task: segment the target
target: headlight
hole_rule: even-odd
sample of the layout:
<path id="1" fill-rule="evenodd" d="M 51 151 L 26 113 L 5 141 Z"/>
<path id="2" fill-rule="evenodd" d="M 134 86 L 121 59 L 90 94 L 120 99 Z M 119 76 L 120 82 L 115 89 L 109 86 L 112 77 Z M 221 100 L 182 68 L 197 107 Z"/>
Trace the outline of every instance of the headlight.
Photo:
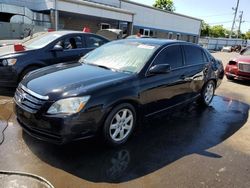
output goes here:
<path id="1" fill-rule="evenodd" d="M 72 114 L 80 112 L 84 107 L 90 98 L 90 96 L 86 96 L 82 97 L 76 97 L 64 99 L 59 100 L 52 105 L 47 112 L 49 114 Z"/>
<path id="2" fill-rule="evenodd" d="M 6 59 L 2 60 L 2 65 L 5 66 L 12 66 L 16 64 L 17 59 L 10 58 L 12 59 Z"/>

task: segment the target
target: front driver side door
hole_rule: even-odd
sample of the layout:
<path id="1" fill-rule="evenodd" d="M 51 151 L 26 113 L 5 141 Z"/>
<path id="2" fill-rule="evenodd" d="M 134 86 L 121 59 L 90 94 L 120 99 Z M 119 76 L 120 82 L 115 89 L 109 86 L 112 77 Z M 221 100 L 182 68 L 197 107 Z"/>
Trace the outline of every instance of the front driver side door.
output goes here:
<path id="1" fill-rule="evenodd" d="M 164 111 L 176 105 L 185 101 L 186 99 L 186 94 L 188 87 L 188 85 L 185 80 L 182 79 L 182 75 L 185 70 L 183 70 L 183 53 L 181 47 L 178 45 L 172 45 L 164 48 L 156 57 L 149 68 L 157 64 L 169 64 L 171 67 L 171 71 L 168 73 L 153 75 L 148 75 L 148 72 L 146 76 L 142 81 L 143 91 L 141 96 L 143 97 L 143 101 L 146 105 L 146 116 L 152 115 L 158 112 Z"/>

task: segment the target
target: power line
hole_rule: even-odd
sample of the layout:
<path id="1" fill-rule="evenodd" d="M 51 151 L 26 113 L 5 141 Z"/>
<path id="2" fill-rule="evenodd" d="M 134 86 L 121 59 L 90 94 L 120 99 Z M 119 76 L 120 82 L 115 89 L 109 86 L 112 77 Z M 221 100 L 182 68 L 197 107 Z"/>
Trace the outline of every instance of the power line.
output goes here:
<path id="1" fill-rule="evenodd" d="M 221 14 L 211 15 L 201 16 L 199 16 L 203 18 L 212 17 L 217 17 L 227 15 L 232 15 L 232 13 L 226 13 L 225 14 Z"/>
<path id="2" fill-rule="evenodd" d="M 227 23 L 231 23 L 233 21 L 229 20 L 231 21 L 224 21 L 220 22 L 208 23 L 209 25 L 222 24 Z"/>

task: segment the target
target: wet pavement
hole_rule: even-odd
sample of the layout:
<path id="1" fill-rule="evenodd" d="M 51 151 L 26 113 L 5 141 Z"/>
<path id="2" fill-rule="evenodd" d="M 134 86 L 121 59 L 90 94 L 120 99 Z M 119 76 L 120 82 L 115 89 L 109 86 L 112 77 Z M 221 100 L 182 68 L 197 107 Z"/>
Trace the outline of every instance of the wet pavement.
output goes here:
<path id="1" fill-rule="evenodd" d="M 64 146 L 53 145 L 36 140 L 23 132 L 19 126 L 12 111 L 12 105 L 11 92 L 6 91 L 0 99 L 0 133 L 8 123 L 5 133 L 5 139 L 0 148 L 0 170 L 20 171 L 37 174 L 47 179 L 56 187 L 62 188 L 67 187 L 188 187 L 250 187 L 250 125 L 249 114 L 250 92 L 248 83 L 229 82 L 225 79 L 210 107 L 204 109 L 193 104 L 179 112 L 153 119 L 137 129 L 130 141 L 122 147 L 113 149 L 102 145 L 100 140 L 96 139 L 72 143 Z M 0 141 L 4 138 L 0 134 Z M 219 52 L 218 56 L 225 55 Z M 228 59 L 230 54 L 226 54 Z"/>

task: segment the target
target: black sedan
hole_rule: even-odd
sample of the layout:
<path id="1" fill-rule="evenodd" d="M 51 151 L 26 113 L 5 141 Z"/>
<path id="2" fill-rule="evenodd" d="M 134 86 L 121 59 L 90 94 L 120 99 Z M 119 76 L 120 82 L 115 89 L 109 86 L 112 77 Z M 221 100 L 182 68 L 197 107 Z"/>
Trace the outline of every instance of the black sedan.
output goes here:
<path id="1" fill-rule="evenodd" d="M 75 140 L 91 137 L 100 132 L 107 144 L 118 145 L 125 143 L 140 120 L 144 119 L 175 108 L 196 100 L 201 104 L 205 106 L 209 105 L 213 98 L 215 89 L 219 86 L 224 75 L 223 66 L 221 61 L 215 59 L 206 51 L 197 45 L 185 42 L 167 40 L 151 39 L 128 39 L 109 43 L 93 51 L 81 58 L 79 62 L 74 64 L 60 64 L 41 69 L 27 75 L 25 79 L 21 82 L 15 94 L 15 110 L 18 121 L 25 131 L 29 134 L 39 139 L 56 143 L 63 143 Z"/>
<path id="2" fill-rule="evenodd" d="M 13 45 L 2 47 L 0 49 L 0 87 L 16 87 L 19 82 L 27 73 L 45 66 L 51 65 L 59 63 L 69 63 L 76 62 L 84 55 L 90 51 L 108 42 L 108 40 L 100 36 L 94 34 L 81 32 L 69 31 L 59 31 L 55 32 L 49 32 L 41 34 L 37 36 L 30 40 L 18 45 Z"/>

